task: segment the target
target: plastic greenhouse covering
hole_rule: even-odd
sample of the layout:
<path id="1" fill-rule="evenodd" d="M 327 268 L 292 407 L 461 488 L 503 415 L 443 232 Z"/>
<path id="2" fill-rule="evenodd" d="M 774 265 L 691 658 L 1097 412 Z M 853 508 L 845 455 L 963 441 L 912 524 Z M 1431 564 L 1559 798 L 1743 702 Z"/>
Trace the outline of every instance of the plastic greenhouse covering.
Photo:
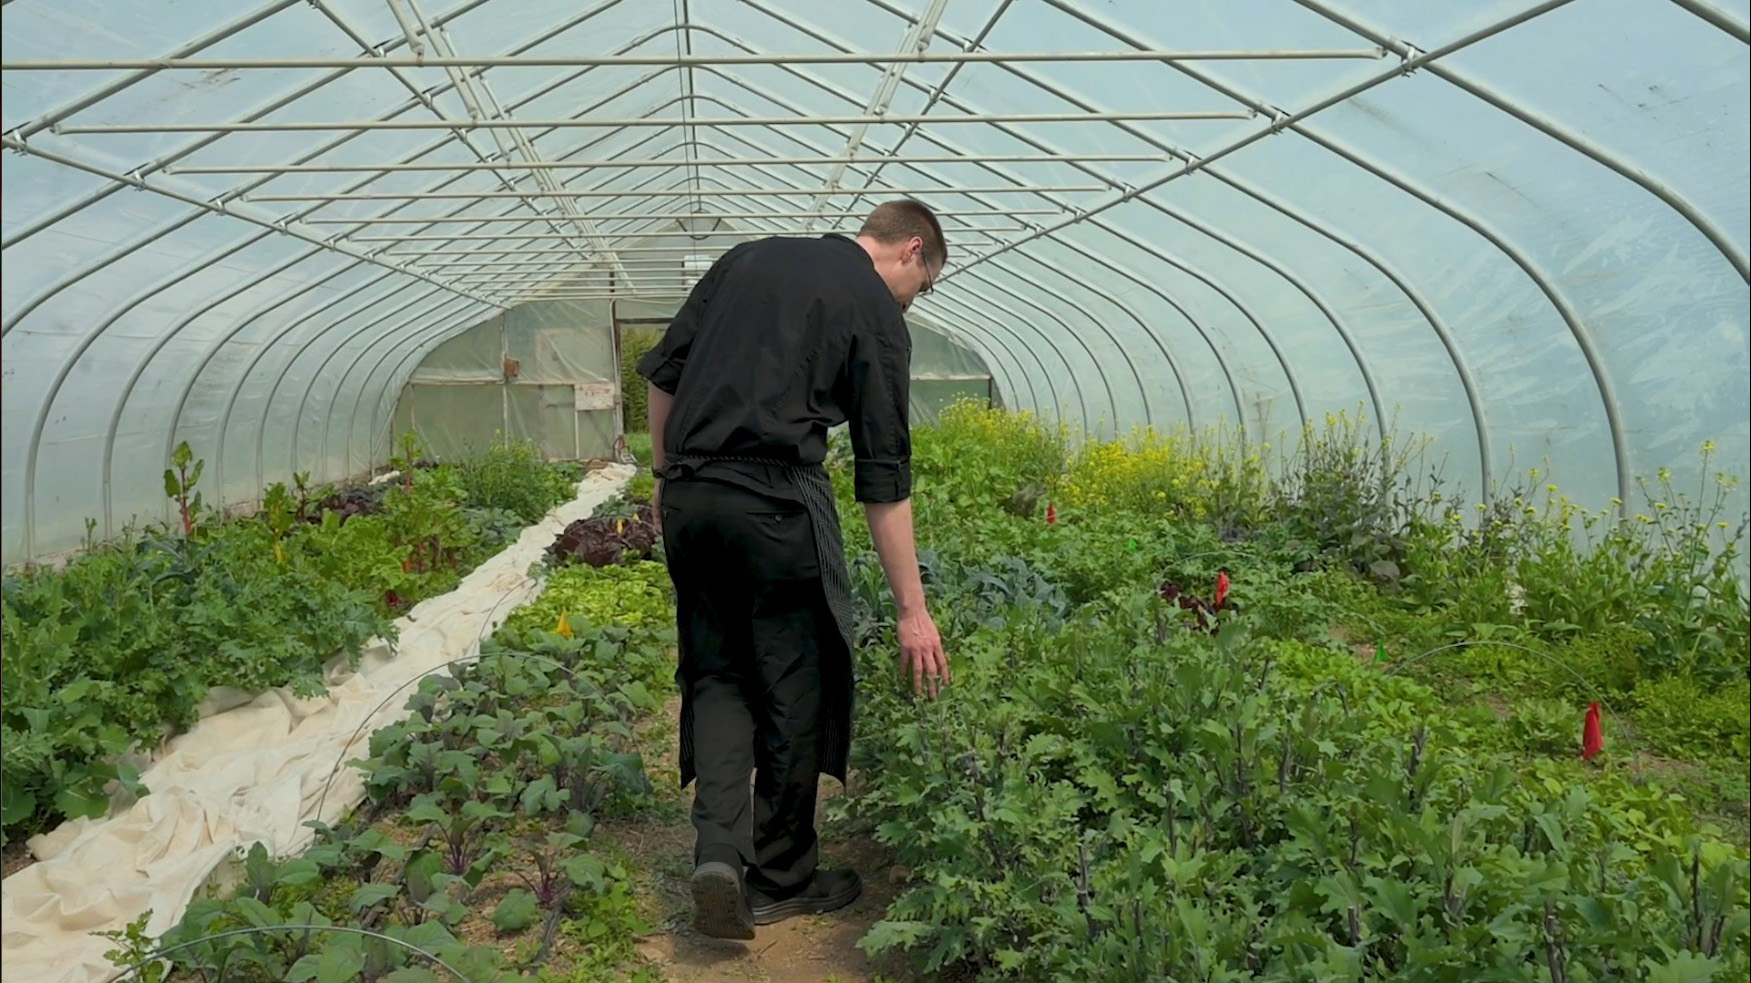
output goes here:
<path id="1" fill-rule="evenodd" d="M 1341 409 L 1437 438 L 1445 475 L 1474 494 L 1541 460 L 1585 503 L 1630 498 L 1634 476 L 1659 465 L 1681 469 L 1710 438 L 1726 471 L 1747 469 L 1747 70 L 1744 2 L 1619 0 L 1437 4 L 1264 0 L 1182 3 L 992 0 L 799 4 L 768 0 L 569 3 L 516 0 L 139 4 L 16 1 L 5 5 L 4 556 L 10 563 L 76 547 L 94 517 L 101 535 L 163 512 L 157 471 L 179 439 L 204 453 L 228 504 L 298 470 L 334 479 L 382 462 L 396 413 L 412 414 L 444 366 L 448 339 L 497 318 L 550 321 L 579 335 L 551 354 L 570 382 L 611 378 L 606 307 L 635 300 L 659 312 L 735 237 L 850 229 L 875 200 L 911 193 L 941 211 L 952 246 L 942 288 L 913 314 L 949 359 L 918 371 L 945 389 L 979 390 L 1107 435 L 1137 424 L 1230 424 L 1264 440 Z M 563 416 L 534 391 L 513 412 L 553 415 L 551 443 L 602 441 L 613 424 Z"/>
<path id="2" fill-rule="evenodd" d="M 623 387 L 627 332 L 660 329 L 703 272 L 735 242 L 768 235 L 854 234 L 873 205 L 899 196 L 925 201 L 942 218 L 949 260 L 933 286 L 906 314 L 912 332 L 911 418 L 924 422 L 960 398 L 1026 411 L 1098 440 L 1142 429 L 1218 431 L 1281 450 L 1340 414 L 1380 440 L 1432 441 L 1420 466 L 1467 508 L 1525 484 L 1533 471 L 1586 509 L 1632 517 L 1655 473 L 1681 489 L 1751 474 L 1751 11 L 1747 0 L 0 0 L 0 559 L 9 570 L 51 564 L 101 540 L 172 518 L 164 469 L 185 442 L 204 467 L 206 505 L 247 512 L 268 487 L 305 475 L 319 485 L 381 479 L 405 434 L 417 432 L 437 457 L 459 457 L 505 436 L 534 444 L 575 497 L 532 523 L 503 508 L 503 549 L 443 592 L 405 603 L 392 591 L 403 656 L 380 638 L 320 697 L 212 691 L 200 727 L 156 762 L 151 795 L 100 823 L 86 813 L 39 835 L 33 867 L 8 876 L 5 900 L 7 974 L 70 982 L 114 979 L 96 930 L 119 928 L 149 910 L 148 937 L 175 925 L 228 853 L 258 842 L 295 853 L 313 836 L 304 820 L 335 818 L 364 780 L 333 762 L 420 676 L 478 654 L 506 606 L 535 598 L 547 547 L 632 480 Z M 1747 510 L 1744 485 L 1729 487 L 1720 515 Z M 56 800 L 52 815 L 73 817 L 86 802 Z M 388 571 L 423 577 L 410 555 Z"/>

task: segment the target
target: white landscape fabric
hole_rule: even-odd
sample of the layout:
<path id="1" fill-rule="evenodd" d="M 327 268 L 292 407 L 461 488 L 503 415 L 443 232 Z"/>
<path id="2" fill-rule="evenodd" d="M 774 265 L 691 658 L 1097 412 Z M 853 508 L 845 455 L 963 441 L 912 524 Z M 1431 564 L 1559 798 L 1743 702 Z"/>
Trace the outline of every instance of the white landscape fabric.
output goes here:
<path id="1" fill-rule="evenodd" d="M 541 588 L 527 573 L 564 525 L 589 513 L 623 487 L 634 469 L 616 464 L 581 481 L 578 496 L 523 532 L 515 542 L 466 576 L 456 590 L 418 605 L 397 621 L 400 639 L 394 649 L 377 640 L 368 648 L 357 672 L 331 667 L 327 695 L 301 700 L 280 689 L 202 719 L 190 732 L 171 741 L 142 776 L 151 793 L 108 819 L 72 821 L 29 842 L 37 863 L 4 880 L 0 911 L 4 979 L 45 983 L 103 983 L 120 974 L 103 956 L 114 944 L 92 933 L 121 929 L 145 911 L 153 911 L 147 930 L 154 938 L 176 925 L 194 894 L 221 863 L 260 842 L 276 857 L 307 849 L 314 834 L 304 824 L 315 817 L 331 823 L 364 796 L 357 770 L 342 767 L 315 815 L 335 762 L 365 756 L 370 733 L 405 716 L 405 698 L 384 699 L 403 684 L 477 652 L 480 640 Z"/>

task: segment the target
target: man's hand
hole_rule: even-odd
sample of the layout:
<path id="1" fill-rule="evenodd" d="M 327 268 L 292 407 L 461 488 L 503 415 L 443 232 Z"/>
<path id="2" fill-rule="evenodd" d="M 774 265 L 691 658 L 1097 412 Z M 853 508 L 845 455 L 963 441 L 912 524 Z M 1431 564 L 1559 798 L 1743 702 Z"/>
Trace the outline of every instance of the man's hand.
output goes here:
<path id="1" fill-rule="evenodd" d="M 937 697 L 941 686 L 950 682 L 950 673 L 938 630 L 928 612 L 921 609 L 914 613 L 900 616 L 897 626 L 897 634 L 901 650 L 901 676 L 911 675 L 915 693 L 922 693 L 927 689 L 932 700 Z"/>
<path id="2" fill-rule="evenodd" d="M 663 486 L 663 479 L 657 478 L 653 486 L 650 503 L 652 512 L 652 522 L 656 532 L 660 537 L 662 533 L 662 517 L 660 500 Z"/>

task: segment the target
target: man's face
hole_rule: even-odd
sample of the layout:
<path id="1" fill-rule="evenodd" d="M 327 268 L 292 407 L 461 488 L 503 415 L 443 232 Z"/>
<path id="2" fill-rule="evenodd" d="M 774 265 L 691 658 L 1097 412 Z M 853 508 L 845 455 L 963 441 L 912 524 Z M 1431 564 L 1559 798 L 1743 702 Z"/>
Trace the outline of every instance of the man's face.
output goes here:
<path id="1" fill-rule="evenodd" d="M 890 286 L 903 310 L 908 310 L 916 298 L 930 293 L 937 277 L 941 271 L 941 262 L 933 266 L 925 261 L 923 240 L 914 236 L 902 250 L 897 274 Z"/>

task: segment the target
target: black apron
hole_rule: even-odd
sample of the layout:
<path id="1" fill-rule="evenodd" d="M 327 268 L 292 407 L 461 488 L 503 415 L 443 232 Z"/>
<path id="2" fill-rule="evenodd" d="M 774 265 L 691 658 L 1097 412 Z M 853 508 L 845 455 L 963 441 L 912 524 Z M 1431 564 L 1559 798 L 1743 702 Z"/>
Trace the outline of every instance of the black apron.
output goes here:
<path id="1" fill-rule="evenodd" d="M 812 525 L 824 600 L 838 630 L 841 646 L 821 645 L 822 699 L 817 740 L 819 771 L 843 783 L 847 780 L 855 689 L 855 679 L 851 582 L 846 565 L 839 518 L 831 479 L 822 465 L 802 466 L 749 457 L 713 456 L 709 457 L 670 456 L 659 474 L 664 480 L 688 480 L 707 461 L 738 461 L 779 468 L 797 490 Z M 681 726 L 679 756 L 681 787 L 693 781 L 695 756 L 691 720 L 692 682 L 678 677 L 681 694 Z"/>

